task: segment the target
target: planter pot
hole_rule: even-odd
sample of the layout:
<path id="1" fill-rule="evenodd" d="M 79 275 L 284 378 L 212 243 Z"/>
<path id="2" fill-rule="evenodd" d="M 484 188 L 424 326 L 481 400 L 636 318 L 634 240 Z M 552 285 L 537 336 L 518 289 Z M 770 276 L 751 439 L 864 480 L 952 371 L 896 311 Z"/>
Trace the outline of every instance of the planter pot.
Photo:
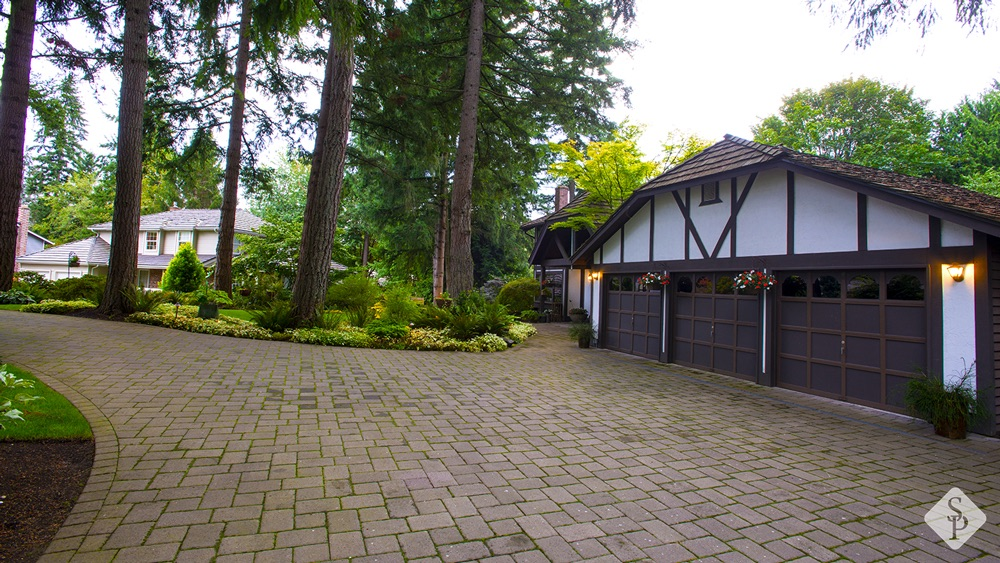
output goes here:
<path id="1" fill-rule="evenodd" d="M 934 427 L 936 434 L 951 439 L 965 439 L 967 435 L 967 426 L 965 418 L 959 418 L 952 420 L 944 420 L 935 422 Z"/>
<path id="2" fill-rule="evenodd" d="M 219 317 L 219 312 L 218 303 L 205 303 L 199 305 L 198 317 L 206 319 L 213 319 Z"/>
<path id="3" fill-rule="evenodd" d="M 580 322 L 585 322 L 587 319 L 587 314 L 577 314 L 573 313 L 575 314 L 569 314 L 569 319 L 570 317 L 571 322 L 579 323 Z"/>
<path id="4" fill-rule="evenodd" d="M 590 338 L 581 338 L 578 340 L 578 344 L 579 348 L 581 348 L 585 349 L 590 348 Z"/>
<path id="5" fill-rule="evenodd" d="M 452 303 L 452 299 L 436 298 L 434 300 L 435 306 L 442 308 L 447 308 L 451 307 Z"/>
<path id="6" fill-rule="evenodd" d="M 239 290 L 239 294 L 242 296 L 246 297 L 251 295 L 252 290 L 244 288 Z"/>

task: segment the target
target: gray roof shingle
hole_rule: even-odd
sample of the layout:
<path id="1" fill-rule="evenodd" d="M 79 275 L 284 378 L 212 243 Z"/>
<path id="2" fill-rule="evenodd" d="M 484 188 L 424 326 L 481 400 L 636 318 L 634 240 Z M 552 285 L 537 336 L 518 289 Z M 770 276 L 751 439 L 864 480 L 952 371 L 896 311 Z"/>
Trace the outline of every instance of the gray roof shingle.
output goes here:
<path id="1" fill-rule="evenodd" d="M 219 228 L 220 223 L 221 209 L 180 209 L 177 210 L 145 215 L 140 218 L 140 231 L 159 231 L 215 230 Z M 264 223 L 262 219 L 244 210 L 237 210 L 236 214 L 235 231 L 239 233 L 250 233 L 257 229 Z M 91 231 L 110 231 L 112 227 L 111 221 L 90 226 Z"/>
<path id="2" fill-rule="evenodd" d="M 76 253 L 82 265 L 107 265 L 110 252 L 110 245 L 98 236 L 97 236 L 56 246 L 16 258 L 20 262 L 55 264 L 67 264 L 70 253 Z"/>

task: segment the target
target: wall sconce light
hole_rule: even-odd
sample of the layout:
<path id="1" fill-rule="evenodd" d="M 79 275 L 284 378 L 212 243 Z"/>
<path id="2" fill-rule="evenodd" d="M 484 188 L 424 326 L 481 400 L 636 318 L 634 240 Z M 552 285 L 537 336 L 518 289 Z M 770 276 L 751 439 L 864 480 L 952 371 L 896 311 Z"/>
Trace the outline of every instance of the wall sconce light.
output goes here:
<path id="1" fill-rule="evenodd" d="M 600 272 L 593 272 L 590 274 L 590 278 L 595 281 L 600 279 Z"/>
<path id="2" fill-rule="evenodd" d="M 949 274 L 955 282 L 962 282 L 964 279 L 966 266 L 963 264 L 951 264 L 947 268 Z"/>

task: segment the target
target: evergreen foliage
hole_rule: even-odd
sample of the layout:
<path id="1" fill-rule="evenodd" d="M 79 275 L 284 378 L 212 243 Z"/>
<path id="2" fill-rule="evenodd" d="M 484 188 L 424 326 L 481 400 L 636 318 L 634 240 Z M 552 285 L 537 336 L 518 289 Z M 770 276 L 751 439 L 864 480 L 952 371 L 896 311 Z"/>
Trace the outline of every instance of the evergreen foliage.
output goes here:
<path id="1" fill-rule="evenodd" d="M 183 243 L 179 248 L 164 274 L 160 284 L 161 289 L 185 293 L 197 291 L 205 281 L 206 272 L 190 243 Z"/>

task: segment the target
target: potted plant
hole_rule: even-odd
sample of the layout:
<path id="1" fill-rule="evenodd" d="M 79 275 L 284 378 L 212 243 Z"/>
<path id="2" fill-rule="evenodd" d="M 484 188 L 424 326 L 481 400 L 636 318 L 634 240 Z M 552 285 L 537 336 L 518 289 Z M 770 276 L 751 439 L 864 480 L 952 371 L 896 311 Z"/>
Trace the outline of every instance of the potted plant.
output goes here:
<path id="1" fill-rule="evenodd" d="M 447 308 L 451 307 L 453 301 L 447 291 L 444 291 L 436 297 L 434 299 L 435 306 L 442 308 Z"/>
<path id="2" fill-rule="evenodd" d="M 586 321 L 588 317 L 588 310 L 581 308 L 573 308 L 568 311 L 568 315 L 571 321 L 571 322 L 578 323 Z"/>
<path id="3" fill-rule="evenodd" d="M 570 337 L 576 339 L 580 348 L 589 348 L 592 339 L 596 337 L 596 331 L 590 319 L 582 322 L 575 322 L 570 325 L 569 332 Z"/>
<path id="4" fill-rule="evenodd" d="M 736 275 L 733 279 L 736 288 L 740 290 L 762 290 L 766 291 L 771 289 L 775 285 L 776 281 L 775 276 L 764 272 L 753 270 L 749 270 Z"/>
<path id="5" fill-rule="evenodd" d="M 198 316 L 205 319 L 213 319 L 218 317 L 219 306 L 220 302 L 227 305 L 232 303 L 224 291 L 210 289 L 206 281 L 198 290 L 194 292 L 194 296 L 199 307 Z"/>
<path id="6" fill-rule="evenodd" d="M 638 279 L 638 284 L 644 287 L 649 291 L 662 289 L 666 287 L 670 284 L 670 278 L 667 274 L 656 272 L 650 272 L 640 276 Z"/>
<path id="7" fill-rule="evenodd" d="M 935 433 L 953 439 L 962 439 L 966 437 L 968 426 L 985 417 L 988 412 L 976 388 L 975 368 L 973 364 L 959 373 L 959 377 L 946 382 L 941 378 L 931 377 L 923 373 L 908 382 L 905 391 L 904 400 L 907 406 L 914 415 L 934 425 Z"/>

